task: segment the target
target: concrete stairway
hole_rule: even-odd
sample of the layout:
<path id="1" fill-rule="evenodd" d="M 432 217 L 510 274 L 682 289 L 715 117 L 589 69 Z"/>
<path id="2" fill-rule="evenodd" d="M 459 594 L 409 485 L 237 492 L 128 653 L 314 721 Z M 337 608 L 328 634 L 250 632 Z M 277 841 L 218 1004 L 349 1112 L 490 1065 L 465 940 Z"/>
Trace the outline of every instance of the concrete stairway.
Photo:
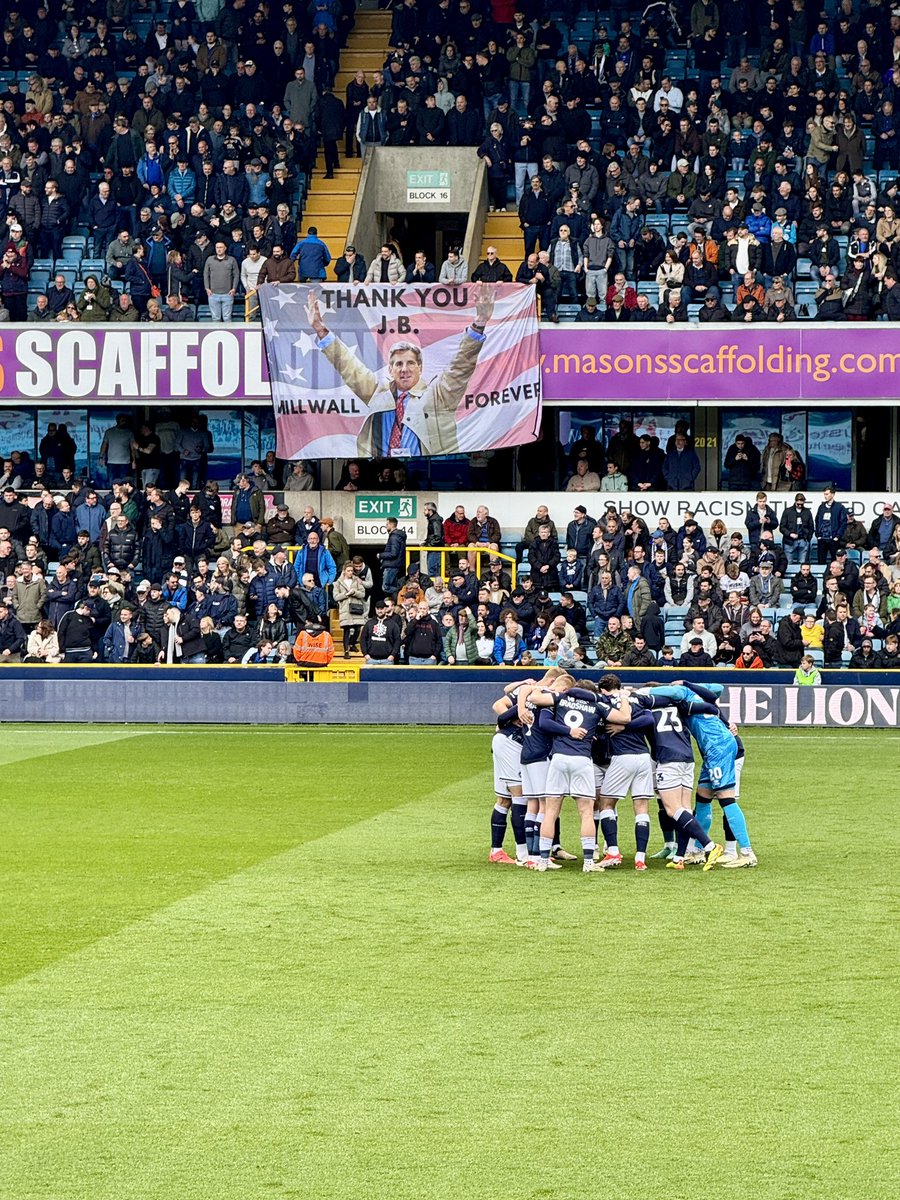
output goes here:
<path id="1" fill-rule="evenodd" d="M 303 232 L 311 225 L 316 227 L 319 235 L 327 244 L 335 260 L 344 252 L 361 171 L 361 158 L 345 159 L 342 142 L 340 148 L 341 165 L 332 180 L 323 178 L 326 166 L 320 149 L 302 220 Z M 385 59 L 391 24 L 390 12 L 364 10 L 357 13 L 355 26 L 341 55 L 341 68 L 336 78 L 335 92 L 344 102 L 347 84 L 359 69 L 364 70 L 370 80 L 374 71 L 380 69 Z M 335 278 L 330 268 L 329 279 Z"/>

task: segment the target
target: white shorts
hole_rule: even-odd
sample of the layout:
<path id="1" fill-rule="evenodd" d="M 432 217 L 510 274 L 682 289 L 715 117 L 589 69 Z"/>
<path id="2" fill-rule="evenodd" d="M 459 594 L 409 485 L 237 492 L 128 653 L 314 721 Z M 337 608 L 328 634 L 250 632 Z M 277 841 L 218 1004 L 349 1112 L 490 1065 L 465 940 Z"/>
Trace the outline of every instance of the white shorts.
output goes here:
<path id="1" fill-rule="evenodd" d="M 630 791 L 633 797 L 648 798 L 655 794 L 653 775 L 653 763 L 649 754 L 621 754 L 612 756 L 610 765 L 606 769 L 602 793 L 604 797 L 623 799 Z"/>
<path id="2" fill-rule="evenodd" d="M 495 794 L 502 797 L 511 796 L 510 785 L 518 785 L 521 780 L 521 745 L 513 739 L 503 734 L 495 733 L 492 742 L 492 752 L 494 775 L 494 786 Z"/>
<path id="3" fill-rule="evenodd" d="M 524 797 L 542 799 L 547 795 L 547 778 L 549 767 L 549 759 L 539 761 L 521 765 L 521 772 L 522 792 Z"/>
<path id="4" fill-rule="evenodd" d="M 605 766 L 600 766 L 595 763 L 594 768 L 595 795 L 599 797 L 602 793 L 602 789 L 606 772 L 608 768 Z"/>
<path id="5" fill-rule="evenodd" d="M 595 794 L 594 773 L 594 764 L 589 757 L 561 754 L 556 754 L 551 757 L 546 786 L 548 796 L 568 796 L 593 799 Z"/>
<path id="6" fill-rule="evenodd" d="M 735 761 L 735 799 L 739 800 L 740 796 L 740 781 L 744 763 L 744 756 L 740 756 Z"/>
<path id="7" fill-rule="evenodd" d="M 679 788 L 688 788 L 693 790 L 695 770 L 695 763 L 691 762 L 670 762 L 657 764 L 655 772 L 656 788 L 658 792 L 673 790 Z"/>

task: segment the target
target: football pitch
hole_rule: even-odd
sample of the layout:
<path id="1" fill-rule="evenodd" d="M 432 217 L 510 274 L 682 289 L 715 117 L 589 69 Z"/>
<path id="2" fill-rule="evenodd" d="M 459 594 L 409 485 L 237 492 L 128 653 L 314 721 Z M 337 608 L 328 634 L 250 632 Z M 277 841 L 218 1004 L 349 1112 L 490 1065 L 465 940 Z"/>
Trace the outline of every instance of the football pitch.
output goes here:
<path id="1" fill-rule="evenodd" d="M 492 787 L 489 729 L 4 726 L 0 758 L 5 779 L 0 840 L 0 1199 L 5 1200 L 413 1200 L 632 1200 L 896 1200 L 900 1190 L 897 1149 L 898 1075 L 898 739 L 895 731 L 747 730 L 742 798 L 760 869 L 620 872 L 584 876 L 578 863 L 546 875 L 487 864 Z M 564 811 L 564 845 L 579 847 L 574 813 Z M 622 853 L 633 852 L 633 825 L 620 817 Z"/>

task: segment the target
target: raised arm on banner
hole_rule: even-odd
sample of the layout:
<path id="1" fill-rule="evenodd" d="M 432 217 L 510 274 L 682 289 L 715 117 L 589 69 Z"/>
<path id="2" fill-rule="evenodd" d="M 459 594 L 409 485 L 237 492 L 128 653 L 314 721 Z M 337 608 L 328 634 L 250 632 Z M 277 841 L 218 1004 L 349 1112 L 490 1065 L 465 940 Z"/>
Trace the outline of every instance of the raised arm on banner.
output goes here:
<path id="1" fill-rule="evenodd" d="M 328 334 L 328 330 L 322 319 L 320 306 L 318 298 L 314 291 L 310 290 L 307 295 L 306 304 L 307 317 L 312 328 L 318 338 L 323 338 Z"/>
<path id="2" fill-rule="evenodd" d="M 496 295 L 493 285 L 483 283 L 478 285 L 478 289 L 475 297 L 476 319 L 472 326 L 479 331 L 483 331 L 486 325 L 490 320 L 493 313 Z"/>

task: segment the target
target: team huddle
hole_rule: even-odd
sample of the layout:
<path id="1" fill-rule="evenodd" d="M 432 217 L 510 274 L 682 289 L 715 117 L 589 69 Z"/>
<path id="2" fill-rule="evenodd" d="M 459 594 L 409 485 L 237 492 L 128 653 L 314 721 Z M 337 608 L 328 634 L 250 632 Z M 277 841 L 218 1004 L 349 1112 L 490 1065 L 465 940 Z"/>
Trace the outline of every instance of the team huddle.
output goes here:
<path id="1" fill-rule="evenodd" d="M 618 869 L 623 862 L 618 833 L 618 806 L 630 793 L 634 810 L 636 849 L 633 868 L 646 872 L 651 823 L 650 808 L 655 796 L 664 845 L 652 858 L 665 860 L 668 869 L 684 870 L 685 866 L 740 868 L 757 866 L 739 796 L 744 749 L 735 726 L 728 723 L 717 706 L 723 686 L 680 683 L 631 690 L 623 687 L 618 675 L 605 674 L 596 685 L 553 667 L 539 680 L 510 683 L 492 708 L 497 719 L 492 748 L 496 800 L 491 816 L 491 861 L 544 871 L 559 869 L 561 862 L 577 859 L 561 847 L 559 816 L 564 797 L 572 797 L 580 817 L 583 871 Z M 724 837 L 719 843 L 711 835 L 714 801 L 722 809 Z M 503 845 L 510 818 L 515 842 L 515 859 L 506 854 Z M 702 757 L 695 797 L 694 741 Z M 604 850 L 597 849 L 602 834 Z"/>

